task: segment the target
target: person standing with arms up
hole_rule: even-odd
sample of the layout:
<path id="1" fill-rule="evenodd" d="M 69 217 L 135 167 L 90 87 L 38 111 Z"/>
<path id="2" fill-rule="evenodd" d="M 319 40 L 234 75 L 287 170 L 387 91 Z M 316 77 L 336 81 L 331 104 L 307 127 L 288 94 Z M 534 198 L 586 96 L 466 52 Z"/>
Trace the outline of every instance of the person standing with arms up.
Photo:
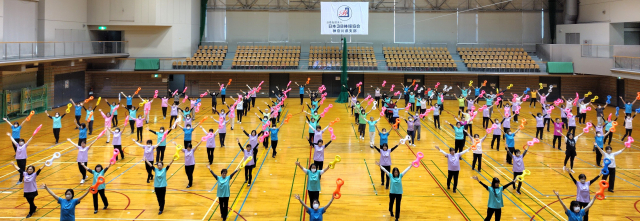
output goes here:
<path id="1" fill-rule="evenodd" d="M 391 173 L 388 171 L 376 161 L 375 164 L 379 166 L 390 178 L 391 182 L 391 188 L 389 194 L 390 199 L 389 206 L 389 210 L 391 217 L 394 217 L 393 208 L 394 201 L 398 200 L 395 207 L 396 214 L 395 212 L 395 220 L 398 221 L 400 217 L 400 212 L 402 196 L 403 192 L 402 183 L 402 179 L 406 173 L 410 170 L 412 166 L 411 163 L 401 174 L 398 168 L 394 167 Z"/>
<path id="2" fill-rule="evenodd" d="M 46 184 L 43 184 L 43 188 L 52 196 L 54 197 L 56 201 L 60 204 L 60 221 L 75 221 L 75 209 L 78 204 L 80 204 L 81 200 L 90 192 L 88 187 L 84 194 L 77 199 L 73 199 L 74 195 L 74 189 L 67 189 L 65 192 L 65 198 L 58 197 L 54 192 L 50 190 Z"/>
<path id="3" fill-rule="evenodd" d="M 489 197 L 488 203 L 487 214 L 485 221 L 490 221 L 493 215 L 495 214 L 495 220 L 500 221 L 501 217 L 501 208 L 504 207 L 503 200 L 503 191 L 511 185 L 515 183 L 515 180 L 501 187 L 500 186 L 500 180 L 495 176 L 492 181 L 491 186 L 486 185 L 479 180 L 477 176 L 473 176 L 472 178 L 477 181 L 483 186 L 490 192 Z"/>
<path id="4" fill-rule="evenodd" d="M 221 176 L 218 176 L 211 170 L 210 165 L 206 165 L 212 175 L 217 181 L 217 196 L 219 200 L 220 208 L 220 212 L 223 220 L 226 220 L 228 213 L 228 203 L 230 195 L 230 189 L 229 191 L 230 183 L 230 179 L 239 171 L 235 170 L 231 175 L 227 176 L 227 169 L 221 169 Z"/>

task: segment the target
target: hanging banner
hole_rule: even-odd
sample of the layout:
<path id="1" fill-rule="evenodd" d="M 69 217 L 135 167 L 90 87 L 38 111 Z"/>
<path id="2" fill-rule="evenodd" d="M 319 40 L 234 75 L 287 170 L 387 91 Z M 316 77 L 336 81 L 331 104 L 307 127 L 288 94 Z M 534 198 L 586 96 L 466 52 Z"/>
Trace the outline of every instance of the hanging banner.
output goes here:
<path id="1" fill-rule="evenodd" d="M 369 2 L 321 2 L 321 35 L 368 35 L 368 12 Z"/>

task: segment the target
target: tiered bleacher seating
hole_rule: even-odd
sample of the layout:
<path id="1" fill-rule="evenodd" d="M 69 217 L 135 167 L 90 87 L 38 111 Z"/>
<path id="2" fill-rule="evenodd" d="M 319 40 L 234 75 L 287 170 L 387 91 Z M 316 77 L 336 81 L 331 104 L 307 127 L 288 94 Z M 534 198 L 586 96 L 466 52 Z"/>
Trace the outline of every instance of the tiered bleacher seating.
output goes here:
<path id="1" fill-rule="evenodd" d="M 470 72 L 471 71 L 505 72 L 540 72 L 540 66 L 525 52 L 523 48 L 457 48 L 457 50 Z"/>
<path id="2" fill-rule="evenodd" d="M 387 65 L 389 70 L 410 71 L 457 71 L 457 66 L 451 56 L 447 48 L 443 47 L 383 47 L 383 51 Z"/>
<path id="3" fill-rule="evenodd" d="M 232 69 L 298 69 L 298 67 L 300 56 L 300 46 L 238 46 L 234 58 L 233 57 Z"/>
<path id="4" fill-rule="evenodd" d="M 223 62 L 227 52 L 227 46 L 204 46 L 200 45 L 198 50 L 194 53 L 193 57 L 188 58 L 184 61 L 173 61 L 172 65 L 174 69 L 221 69 Z"/>
<path id="5" fill-rule="evenodd" d="M 342 52 L 341 47 L 335 46 L 311 46 L 310 51 L 308 69 L 319 70 L 341 70 Z M 348 70 L 377 70 L 377 62 L 374 54 L 373 47 L 364 47 L 358 46 L 352 47 L 348 46 Z"/>

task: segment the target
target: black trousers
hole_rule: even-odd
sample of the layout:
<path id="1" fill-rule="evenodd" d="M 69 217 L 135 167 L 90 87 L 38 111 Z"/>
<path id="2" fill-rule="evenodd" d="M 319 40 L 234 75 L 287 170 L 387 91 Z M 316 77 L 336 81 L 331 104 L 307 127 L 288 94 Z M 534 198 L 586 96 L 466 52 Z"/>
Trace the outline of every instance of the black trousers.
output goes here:
<path id="1" fill-rule="evenodd" d="M 607 143 L 607 139 L 609 140 L 608 145 L 610 145 L 612 138 L 613 133 L 610 133 L 604 137 L 603 143 Z M 605 131 L 605 133 L 609 132 L 610 131 Z"/>
<path id="2" fill-rule="evenodd" d="M 278 140 L 271 140 L 272 154 L 273 157 L 275 157 L 277 153 L 276 149 L 278 142 Z"/>
<path id="3" fill-rule="evenodd" d="M 184 148 L 187 148 L 188 145 L 192 144 L 192 142 L 193 141 L 189 140 L 190 141 L 184 140 L 183 145 L 184 143 Z"/>
<path id="4" fill-rule="evenodd" d="M 255 107 L 255 103 L 256 97 L 251 97 L 251 107 Z"/>
<path id="5" fill-rule="evenodd" d="M 136 133 L 138 142 L 142 142 L 143 137 L 142 135 L 142 131 L 143 127 L 136 127 Z"/>
<path id="6" fill-rule="evenodd" d="M 570 160 L 570 168 L 573 169 L 574 162 L 575 156 L 570 155 L 566 155 L 565 158 L 564 162 L 564 166 L 566 166 L 568 160 Z"/>
<path id="7" fill-rule="evenodd" d="M 308 193 L 311 204 L 313 204 L 314 200 L 319 200 L 319 191 L 312 191 L 308 190 Z"/>
<path id="8" fill-rule="evenodd" d="M 243 114 L 243 110 L 236 110 L 237 119 L 240 123 L 242 120 Z"/>
<path id="9" fill-rule="evenodd" d="M 222 103 L 225 103 L 226 101 L 226 95 L 221 95 L 221 99 Z"/>
<path id="10" fill-rule="evenodd" d="M 147 172 L 147 182 L 148 182 L 153 179 L 153 173 L 152 175 L 153 167 L 154 166 L 149 166 L 149 165 L 145 163 L 145 167 Z M 152 161 L 150 162 L 148 162 L 152 165 L 155 163 Z"/>
<path id="11" fill-rule="evenodd" d="M 209 165 L 211 165 L 213 161 L 214 157 L 214 154 L 215 148 L 206 148 L 207 152 L 207 154 Z"/>
<path id="12" fill-rule="evenodd" d="M 366 124 L 358 124 L 358 131 L 360 136 L 363 137 L 365 136 L 366 126 Z"/>
<path id="13" fill-rule="evenodd" d="M 154 191 L 156 195 L 159 206 L 159 211 L 163 211 L 164 210 L 166 191 L 166 187 L 155 187 Z M 228 198 L 227 199 L 228 201 Z"/>
<path id="14" fill-rule="evenodd" d="M 98 190 L 98 194 L 92 194 L 93 200 L 93 202 L 94 210 L 98 210 L 98 195 L 100 195 L 100 199 L 101 198 L 105 208 L 106 207 L 108 206 L 108 200 L 105 194 L 105 189 L 100 189 L 102 190 Z"/>
<path id="15" fill-rule="evenodd" d="M 562 136 L 560 136 L 554 135 L 553 142 L 553 146 L 551 147 L 555 148 L 556 143 L 556 139 L 558 143 L 558 149 L 561 150 Z"/>
<path id="16" fill-rule="evenodd" d="M 584 216 L 583 217 L 583 221 L 588 221 L 589 219 L 589 211 L 586 211 Z M 580 206 L 581 210 L 582 209 L 588 205 L 590 203 L 582 202 L 578 202 Z"/>
<path id="17" fill-rule="evenodd" d="M 225 146 L 224 143 L 226 135 L 226 133 L 219 133 L 219 139 L 221 147 L 224 147 Z"/>
<path id="18" fill-rule="evenodd" d="M 173 125 L 173 121 L 177 119 L 177 116 L 172 115 L 171 117 L 170 115 L 170 124 L 168 125 L 172 126 Z"/>
<path id="19" fill-rule="evenodd" d="M 568 133 L 570 133 L 575 134 L 576 126 L 569 126 L 569 128 L 567 132 Z"/>
<path id="20" fill-rule="evenodd" d="M 120 154 L 121 158 L 124 159 L 124 153 L 122 149 L 121 145 L 114 145 L 114 149 L 118 149 Z M 118 156 L 116 156 L 116 160 L 118 160 Z"/>
<path id="21" fill-rule="evenodd" d="M 252 171 L 254 166 L 246 166 L 244 167 L 245 177 L 245 181 L 246 183 L 251 184 L 252 178 L 253 178 L 252 175 Z"/>
<path id="22" fill-rule="evenodd" d="M 155 161 L 158 162 L 163 162 L 164 158 L 164 153 L 166 149 L 166 146 L 158 146 L 156 149 L 156 156 Z"/>
<path id="23" fill-rule="evenodd" d="M 615 182 L 615 178 L 616 168 L 608 168 L 609 172 L 609 174 L 607 175 L 603 175 L 602 181 L 603 180 L 607 180 L 609 177 L 608 183 L 609 181 L 609 185 L 608 190 L 612 191 L 614 190 Z"/>
<path id="24" fill-rule="evenodd" d="M 515 150 L 515 148 L 513 147 L 507 147 L 509 152 L 511 153 L 510 155 L 508 152 L 506 155 L 506 160 L 508 164 L 512 164 L 512 159 L 511 154 L 513 154 L 514 154 Z"/>
<path id="25" fill-rule="evenodd" d="M 596 154 L 596 163 L 600 168 L 602 160 L 602 156 L 603 156 L 601 152 L 597 150 L 595 150 Z M 598 148 L 600 147 L 594 146 L 594 148 Z"/>
<path id="26" fill-rule="evenodd" d="M 78 124 L 80 124 L 81 115 L 75 115 L 75 119 Z M 78 127 L 75 128 L 78 129 Z"/>
<path id="27" fill-rule="evenodd" d="M 303 103 L 304 98 L 304 94 L 300 94 L 300 105 L 304 104 Z"/>
<path id="28" fill-rule="evenodd" d="M 457 153 L 462 152 L 464 147 L 465 141 L 464 139 L 455 139 L 455 152 Z"/>
<path id="29" fill-rule="evenodd" d="M 35 204 L 35 197 L 37 196 L 37 192 L 36 190 L 36 194 L 28 196 L 25 197 L 30 206 L 29 210 L 29 214 L 34 214 L 37 208 Z"/>
<path id="30" fill-rule="evenodd" d="M 394 201 L 398 201 L 396 202 L 395 211 L 395 215 L 396 219 L 399 219 L 400 217 L 400 212 L 401 204 L 402 194 L 389 194 L 390 199 L 389 206 L 389 211 L 393 213 L 393 207 Z"/>
<path id="31" fill-rule="evenodd" d="M 88 122 L 88 134 L 91 135 L 93 130 L 93 123 L 94 121 L 92 120 Z"/>
<path id="32" fill-rule="evenodd" d="M 536 127 L 536 138 L 543 139 L 542 136 L 543 138 L 543 134 L 544 130 L 543 132 L 544 127 Z"/>
<path id="33" fill-rule="evenodd" d="M 162 107 L 162 109 L 163 117 L 166 118 L 167 107 Z"/>
<path id="34" fill-rule="evenodd" d="M 621 140 L 625 141 L 623 140 L 628 136 L 630 137 L 632 133 L 632 129 L 625 129 L 625 133 Z"/>
<path id="35" fill-rule="evenodd" d="M 219 197 L 219 201 L 221 217 L 222 218 L 224 219 L 222 220 L 226 220 L 228 213 L 229 210 L 228 205 L 229 197 Z"/>
<path id="36" fill-rule="evenodd" d="M 478 154 L 474 153 L 473 155 L 472 170 L 475 168 L 476 162 L 477 160 L 478 164 L 478 171 L 481 171 L 482 159 L 482 154 Z"/>
<path id="37" fill-rule="evenodd" d="M 78 164 L 78 170 L 79 168 L 81 175 L 82 173 L 82 179 L 85 179 L 87 177 L 86 174 L 87 171 L 86 170 L 82 165 L 83 163 L 85 167 L 86 165 L 87 167 L 87 162 L 77 162 Z"/>
<path id="38" fill-rule="evenodd" d="M 563 129 L 567 129 L 568 127 L 568 121 L 566 117 L 562 118 L 561 119 L 562 123 L 563 121 L 563 125 L 562 127 Z"/>
<path id="39" fill-rule="evenodd" d="M 485 219 L 483 220 L 488 221 L 490 221 L 492 217 L 494 214 L 495 212 L 495 221 L 500 221 L 501 217 L 501 209 L 497 209 L 489 208 L 487 210 L 487 215 Z"/>
<path id="40" fill-rule="evenodd" d="M 53 128 L 53 131 L 54 137 L 56 141 L 57 144 L 59 142 L 60 132 L 60 128 Z"/>
<path id="41" fill-rule="evenodd" d="M 483 129 L 487 129 L 490 124 L 489 117 L 483 117 L 483 122 L 482 126 L 483 124 Z"/>
<path id="42" fill-rule="evenodd" d="M 459 171 L 453 171 L 449 170 L 448 172 L 447 183 L 447 188 L 450 189 L 450 185 L 453 178 L 453 190 L 455 191 L 457 188 L 458 179 Z"/>
<path id="43" fill-rule="evenodd" d="M 440 120 L 439 115 L 435 116 L 437 115 L 434 115 L 434 128 L 436 128 L 440 129 Z"/>
<path id="44" fill-rule="evenodd" d="M 135 121 L 136 120 L 129 120 L 129 123 L 132 135 L 134 133 Z"/>
<path id="45" fill-rule="evenodd" d="M 27 159 L 16 159 L 17 166 L 23 171 L 27 171 L 26 170 Z M 24 174 L 22 173 L 20 173 L 19 182 L 23 182 Z"/>
<path id="46" fill-rule="evenodd" d="M 390 179 L 388 175 L 381 169 L 380 168 L 381 175 L 381 179 L 382 185 L 385 185 L 385 188 L 388 188 L 389 186 Z M 392 166 L 382 166 L 388 171 L 390 171 L 391 167 Z M 386 177 L 386 181 L 385 183 L 385 179 Z"/>
<path id="47" fill-rule="evenodd" d="M 514 172 L 514 181 L 515 179 L 518 175 L 522 175 L 524 173 L 522 172 Z M 519 182 L 518 180 L 517 191 L 519 192 L 523 182 Z M 516 189 L 516 185 L 514 183 L 513 188 Z"/>
<path id="48" fill-rule="evenodd" d="M 498 140 L 496 150 L 499 151 L 500 149 L 500 137 L 502 136 L 498 135 L 495 135 L 494 133 L 491 143 L 491 147 L 493 150 L 494 144 L 494 143 L 497 139 Z"/>
<path id="49" fill-rule="evenodd" d="M 184 166 L 186 174 L 188 178 L 189 184 L 188 182 L 188 186 L 192 186 L 193 178 L 193 174 L 195 167 L 195 165 Z"/>
<path id="50" fill-rule="evenodd" d="M 543 124 L 543 128 L 545 125 L 547 128 L 547 132 L 550 132 L 550 118 L 544 118 Z"/>

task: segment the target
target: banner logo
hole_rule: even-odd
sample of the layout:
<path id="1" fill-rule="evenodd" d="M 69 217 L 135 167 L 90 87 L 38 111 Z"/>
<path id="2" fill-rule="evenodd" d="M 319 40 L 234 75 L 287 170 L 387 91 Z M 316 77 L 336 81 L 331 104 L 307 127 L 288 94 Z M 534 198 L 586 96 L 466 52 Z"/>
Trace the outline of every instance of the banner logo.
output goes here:
<path id="1" fill-rule="evenodd" d="M 338 18 L 343 21 L 347 21 L 347 20 L 351 19 L 351 8 L 343 5 L 344 6 L 340 6 L 337 11 Z"/>

